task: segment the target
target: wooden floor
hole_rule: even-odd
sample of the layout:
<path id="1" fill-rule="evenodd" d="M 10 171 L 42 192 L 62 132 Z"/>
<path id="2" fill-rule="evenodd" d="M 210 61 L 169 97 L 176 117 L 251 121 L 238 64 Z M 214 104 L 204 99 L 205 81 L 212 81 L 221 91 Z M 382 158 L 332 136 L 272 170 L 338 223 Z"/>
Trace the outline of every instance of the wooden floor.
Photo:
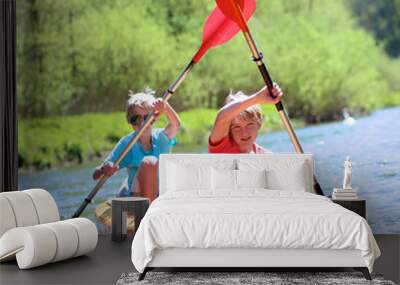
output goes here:
<path id="1" fill-rule="evenodd" d="M 119 243 L 112 242 L 110 236 L 100 236 L 98 245 L 95 251 L 88 255 L 28 270 L 19 270 L 17 266 L 16 262 L 9 262 L 0 265 L 0 285 L 17 284 L 115 284 L 121 274 L 125 272 L 133 272 L 134 268 L 131 262 L 130 255 L 130 250 L 131 242 L 127 241 Z M 376 235 L 375 237 L 383 254 L 376 262 L 374 268 L 374 272 L 383 274 L 385 278 L 393 281 L 399 284 L 400 274 L 400 235 Z"/>

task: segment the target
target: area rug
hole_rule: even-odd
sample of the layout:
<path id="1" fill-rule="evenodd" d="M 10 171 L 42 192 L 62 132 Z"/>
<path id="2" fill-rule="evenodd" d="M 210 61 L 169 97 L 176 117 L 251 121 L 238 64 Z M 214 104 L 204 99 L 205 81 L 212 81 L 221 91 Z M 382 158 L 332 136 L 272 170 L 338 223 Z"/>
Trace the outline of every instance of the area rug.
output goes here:
<path id="1" fill-rule="evenodd" d="M 119 285 L 128 285 L 141 284 L 139 285 L 152 284 L 162 285 L 165 284 L 179 285 L 188 284 L 209 284 L 234 285 L 251 284 L 284 285 L 311 284 L 338 285 L 363 284 L 396 285 L 392 281 L 386 280 L 380 275 L 372 275 L 373 281 L 366 280 L 360 272 L 320 272 L 316 273 L 310 272 L 148 272 L 144 280 L 138 281 L 139 273 L 128 273 L 122 274 L 116 284 Z"/>

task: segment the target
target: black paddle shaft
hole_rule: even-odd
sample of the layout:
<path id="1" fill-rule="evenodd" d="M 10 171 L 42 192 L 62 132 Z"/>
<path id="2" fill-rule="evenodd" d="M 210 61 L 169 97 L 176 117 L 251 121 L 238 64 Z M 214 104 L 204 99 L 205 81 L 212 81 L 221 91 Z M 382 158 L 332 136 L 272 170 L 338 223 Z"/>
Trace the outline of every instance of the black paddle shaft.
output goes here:
<path id="1" fill-rule="evenodd" d="M 269 91 L 271 97 L 275 98 L 272 92 L 273 86 L 273 82 L 269 73 L 263 61 L 262 60 L 262 53 L 259 53 L 259 54 L 257 58 L 253 57 L 253 61 L 255 61 L 267 87 Z M 319 195 L 324 195 L 322 189 L 315 176 L 313 176 L 313 187 L 315 192 Z M 285 112 L 285 109 L 283 104 L 280 100 L 279 102 L 275 104 L 275 106 L 278 112 Z"/>
<path id="2" fill-rule="evenodd" d="M 260 52 L 257 58 L 253 57 L 253 61 L 255 61 L 267 87 L 270 95 L 272 98 L 276 98 L 275 97 L 272 92 L 273 86 L 273 82 L 269 73 L 263 61 L 262 60 L 263 56 Z M 278 111 L 284 110 L 284 107 L 282 103 L 280 102 L 274 104 Z"/>
<path id="3" fill-rule="evenodd" d="M 122 151 L 117 158 L 114 164 L 118 166 L 122 160 L 128 152 L 139 139 L 142 134 L 147 127 L 154 123 L 156 119 L 154 111 L 153 111 L 141 127 L 135 134 L 131 139 L 126 147 Z M 164 102 L 167 102 L 187 76 L 196 63 L 192 60 L 184 69 L 175 80 L 164 93 L 163 98 Z M 97 193 L 105 183 L 109 177 L 103 175 L 92 190 L 84 200 L 80 206 L 73 215 L 72 218 L 78 218 L 81 214 L 92 200 Z"/>

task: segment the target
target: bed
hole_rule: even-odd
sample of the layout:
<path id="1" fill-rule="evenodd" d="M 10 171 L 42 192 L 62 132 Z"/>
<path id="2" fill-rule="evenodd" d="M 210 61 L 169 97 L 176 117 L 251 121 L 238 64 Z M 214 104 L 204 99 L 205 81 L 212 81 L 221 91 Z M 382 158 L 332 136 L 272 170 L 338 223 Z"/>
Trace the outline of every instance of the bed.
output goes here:
<path id="1" fill-rule="evenodd" d="M 141 274 L 138 279 L 143 279 L 147 271 L 160 267 L 166 268 L 177 267 L 234 267 L 239 269 L 259 267 L 350 267 L 361 270 L 366 278 L 370 279 L 374 261 L 381 254 L 367 222 L 360 216 L 332 202 L 329 198 L 314 194 L 312 185 L 314 166 L 312 156 L 307 154 L 300 155 L 274 154 L 259 155 L 237 154 L 166 154 L 160 156 L 159 173 L 160 195 L 152 204 L 140 224 L 132 244 L 132 263 Z"/>

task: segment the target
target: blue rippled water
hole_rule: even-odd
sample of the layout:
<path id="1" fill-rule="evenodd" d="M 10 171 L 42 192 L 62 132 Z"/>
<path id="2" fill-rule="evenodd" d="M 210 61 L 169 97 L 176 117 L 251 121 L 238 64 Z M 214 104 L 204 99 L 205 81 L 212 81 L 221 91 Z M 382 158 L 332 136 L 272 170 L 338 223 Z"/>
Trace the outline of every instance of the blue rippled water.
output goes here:
<path id="1" fill-rule="evenodd" d="M 400 108 L 391 108 L 375 112 L 370 116 L 357 119 L 355 125 L 347 125 L 340 122 L 312 126 L 296 130 L 299 139 L 305 152 L 313 154 L 315 161 L 317 179 L 323 189 L 325 195 L 331 195 L 334 187 L 341 187 L 343 176 L 343 163 L 346 156 L 350 154 L 353 164 L 353 176 L 352 187 L 359 187 L 359 196 L 367 200 L 367 219 L 372 228 L 374 233 L 400 233 Z M 275 132 L 259 138 L 259 143 L 275 152 L 294 152 L 286 132 Z"/>

